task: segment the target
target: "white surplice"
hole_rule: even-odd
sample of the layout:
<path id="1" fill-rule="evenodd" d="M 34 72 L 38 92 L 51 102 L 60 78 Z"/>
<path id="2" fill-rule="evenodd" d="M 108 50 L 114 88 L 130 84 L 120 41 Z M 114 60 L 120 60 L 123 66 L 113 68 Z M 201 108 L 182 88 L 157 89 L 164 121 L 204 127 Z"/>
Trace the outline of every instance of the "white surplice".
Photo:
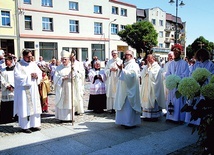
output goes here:
<path id="1" fill-rule="evenodd" d="M 174 89 L 169 91 L 166 103 L 167 106 L 169 105 L 170 101 L 174 106 L 174 112 L 171 114 L 167 111 L 166 119 L 168 120 L 177 121 L 184 121 L 185 119 L 185 112 L 181 112 L 181 108 L 185 105 L 186 101 L 186 98 L 184 97 L 176 98 L 175 93 L 177 89 L 176 88 Z M 167 79 L 167 76 L 172 75 L 176 75 L 180 77 L 181 79 L 189 76 L 189 67 L 186 61 L 185 61 L 181 59 L 177 61 L 173 60 L 169 65 L 168 70 L 165 76 Z M 168 107 L 167 108 L 166 106 L 167 110 L 168 110 Z"/>
<path id="2" fill-rule="evenodd" d="M 20 60 L 20 62 L 17 62 L 15 67 L 14 70 L 14 81 L 15 85 L 14 92 L 14 116 L 17 114 L 19 118 L 19 124 L 21 128 L 26 129 L 30 128 L 31 127 L 39 127 L 41 124 L 41 119 L 40 115 L 42 112 L 41 108 L 40 97 L 38 89 L 38 85 L 40 82 L 42 78 L 42 72 L 35 62 L 31 62 L 29 63 L 23 60 Z M 38 78 L 36 79 L 32 79 L 31 77 L 31 73 L 37 73 Z"/>
<path id="3" fill-rule="evenodd" d="M 203 62 L 196 61 L 196 62 L 193 66 L 192 71 L 190 73 L 190 77 L 192 73 L 193 72 L 198 68 L 206 68 L 209 72 L 210 70 L 211 74 L 214 74 L 214 63 L 212 61 L 208 60 L 207 60 Z M 199 118 L 200 119 L 190 121 L 191 117 L 191 113 L 189 112 L 187 112 L 185 117 L 185 121 L 186 123 L 190 123 L 196 125 L 200 125 L 201 119 Z M 195 109 L 197 105 L 201 99 L 204 99 L 204 97 L 202 96 L 198 97 L 193 98 L 196 100 L 196 103 L 194 107 Z M 192 100 L 189 100 L 188 104 L 190 105 L 192 102 Z M 209 82 L 207 81 L 205 84 L 206 84 Z"/>
<path id="4" fill-rule="evenodd" d="M 1 101 L 13 101 L 14 99 L 14 91 L 11 91 L 7 89 L 7 85 L 8 86 L 12 85 L 14 88 L 14 72 L 13 70 L 7 71 L 5 67 L 3 70 L 2 68 L 1 77 L 1 87 L 2 85 L 1 90 L 2 92 Z"/>
<path id="5" fill-rule="evenodd" d="M 109 60 L 105 68 L 105 73 L 107 78 L 106 83 L 106 88 L 107 104 L 107 110 L 111 110 L 113 109 L 114 99 L 115 101 L 116 88 L 119 76 L 118 77 L 119 73 L 119 70 L 115 71 L 110 71 L 111 68 L 119 69 L 118 68 L 116 64 L 120 65 L 122 64 L 122 60 L 121 59 L 117 57 L 116 59 L 112 58 L 113 59 Z"/>

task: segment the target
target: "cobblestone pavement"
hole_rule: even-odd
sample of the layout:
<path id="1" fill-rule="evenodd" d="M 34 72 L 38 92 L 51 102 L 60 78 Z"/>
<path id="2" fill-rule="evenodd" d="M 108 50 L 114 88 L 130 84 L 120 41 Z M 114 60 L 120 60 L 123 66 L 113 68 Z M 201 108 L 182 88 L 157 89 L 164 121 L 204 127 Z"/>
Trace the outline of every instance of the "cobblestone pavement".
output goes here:
<path id="1" fill-rule="evenodd" d="M 84 101 L 84 105 L 85 113 L 82 115 L 74 116 L 74 123 L 78 123 L 77 124 L 84 122 L 90 122 L 90 121 L 105 117 L 112 119 L 114 119 L 115 115 L 108 112 L 106 112 L 99 114 L 94 113 L 88 110 L 87 111 L 89 96 L 89 82 L 86 82 L 85 85 Z M 55 111 L 55 106 L 54 104 L 55 96 L 54 92 L 51 92 L 48 97 L 49 102 L 49 106 L 48 113 L 43 113 L 41 123 L 42 121 L 41 128 L 41 129 L 45 129 L 50 128 L 54 126 L 70 126 L 73 124 L 71 123 L 60 123 L 60 121 L 56 119 L 55 119 L 54 115 Z M 21 130 L 18 126 L 18 123 L 16 122 L 12 123 L 4 124 L 0 124 L 0 137 L 2 137 L 15 134 L 19 134 Z"/>
<path id="2" fill-rule="evenodd" d="M 86 82 L 85 85 L 84 101 L 84 105 L 85 113 L 82 115 L 75 116 L 74 119 L 75 120 L 74 124 L 77 123 L 77 124 L 85 122 L 90 122 L 90 121 L 105 117 L 105 118 L 114 119 L 115 115 L 108 112 L 105 112 L 101 114 L 97 114 L 87 110 L 89 97 L 89 82 Z M 49 106 L 48 113 L 43 113 L 41 123 L 42 121 L 41 128 L 43 129 L 52 128 L 50 127 L 59 126 L 72 126 L 72 123 L 60 123 L 59 120 L 55 119 L 54 116 L 55 111 L 55 107 L 54 103 L 55 95 L 53 92 L 51 92 L 48 97 L 49 102 Z M 16 122 L 12 123 L 4 124 L 0 124 L 0 137 L 10 136 L 12 135 L 19 134 L 21 130 L 18 126 L 18 123 Z M 183 155 L 198 155 L 202 154 L 200 147 L 195 144 L 192 144 L 169 154 L 167 155 L 178 155 L 182 154 Z M 1 96 L 1 92 L 0 94 Z"/>

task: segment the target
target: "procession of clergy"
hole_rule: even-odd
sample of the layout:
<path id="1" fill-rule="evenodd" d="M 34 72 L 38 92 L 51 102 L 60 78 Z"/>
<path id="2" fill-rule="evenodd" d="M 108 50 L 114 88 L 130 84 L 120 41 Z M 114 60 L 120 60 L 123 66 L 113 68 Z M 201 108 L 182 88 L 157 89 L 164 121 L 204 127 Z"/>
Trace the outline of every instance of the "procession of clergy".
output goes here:
<path id="1" fill-rule="evenodd" d="M 83 100 L 84 90 L 84 84 L 87 76 L 90 82 L 90 93 L 88 106 L 88 110 L 93 110 L 94 113 L 101 113 L 105 111 L 115 114 L 115 123 L 129 129 L 141 125 L 141 120 L 148 121 L 157 121 L 165 112 L 166 116 L 166 120 L 179 123 L 187 122 L 198 125 L 200 121 L 190 122 L 190 113 L 181 112 L 181 109 L 185 103 L 184 97 L 176 98 L 174 94 L 176 90 L 168 90 L 165 86 L 165 81 L 166 77 L 173 74 L 182 78 L 190 76 L 193 70 L 199 67 L 206 68 L 213 74 L 214 70 L 214 66 L 213 62 L 209 60 L 209 52 L 203 49 L 197 51 L 195 57 L 197 62 L 190 68 L 187 62 L 181 58 L 182 46 L 176 43 L 168 54 L 168 61 L 162 68 L 159 64 L 153 54 L 148 54 L 146 58 L 146 65 L 140 67 L 134 58 L 134 52 L 128 49 L 124 54 L 124 58 L 122 61 L 118 56 L 118 51 L 114 50 L 111 52 L 112 58 L 106 63 L 105 68 L 101 68 L 101 62 L 96 58 L 90 63 L 85 62 L 83 63 L 76 60 L 76 52 L 61 51 L 61 63 L 55 66 L 54 71 L 51 77 L 51 81 L 55 92 L 55 118 L 64 123 L 75 121 L 74 115 L 82 115 L 84 112 Z M 1 69 L 2 100 L 1 103 L 1 119 L 10 119 L 14 121 L 18 118 L 18 123 L 24 133 L 29 133 L 41 130 L 41 112 L 47 112 L 48 103 L 47 98 L 50 87 L 45 69 L 41 68 L 39 64 L 32 61 L 32 52 L 24 49 L 21 61 L 14 63 L 10 56 L 5 56 L 5 68 Z M 8 110 L 13 111 L 12 116 L 5 117 L 7 114 L 2 111 L 6 106 Z M 169 111 L 169 104 L 173 104 L 172 106 Z M 40 86 L 38 90 L 38 85 Z"/>

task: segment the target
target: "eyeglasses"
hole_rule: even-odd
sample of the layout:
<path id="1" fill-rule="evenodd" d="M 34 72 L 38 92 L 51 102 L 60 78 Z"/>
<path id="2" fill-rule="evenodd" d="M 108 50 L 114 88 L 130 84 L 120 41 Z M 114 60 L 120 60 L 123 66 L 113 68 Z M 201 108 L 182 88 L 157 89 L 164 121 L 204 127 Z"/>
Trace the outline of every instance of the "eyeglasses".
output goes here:
<path id="1" fill-rule="evenodd" d="M 29 58 L 29 59 L 33 57 L 31 56 L 25 56 L 25 58 Z"/>
<path id="2" fill-rule="evenodd" d="M 125 56 L 131 56 L 131 54 L 125 54 Z"/>
<path id="3" fill-rule="evenodd" d="M 63 61 L 70 60 L 68 58 L 64 58 L 60 59 Z"/>

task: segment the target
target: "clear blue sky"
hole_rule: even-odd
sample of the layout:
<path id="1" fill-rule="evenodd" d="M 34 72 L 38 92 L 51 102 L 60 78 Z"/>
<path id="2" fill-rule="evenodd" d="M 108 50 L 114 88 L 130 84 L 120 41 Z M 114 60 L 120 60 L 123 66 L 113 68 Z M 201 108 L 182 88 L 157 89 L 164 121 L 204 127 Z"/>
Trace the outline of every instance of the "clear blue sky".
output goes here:
<path id="1" fill-rule="evenodd" d="M 186 22 L 187 26 L 186 39 L 186 45 L 192 44 L 193 41 L 197 38 L 201 36 L 202 36 L 206 39 L 211 42 L 214 42 L 214 0 L 182 0 L 185 4 L 185 6 L 181 7 L 179 5 L 178 10 L 178 15 L 183 20 L 181 21 Z M 156 7 L 160 8 L 167 13 L 169 13 L 173 15 L 176 15 L 176 8 L 175 3 L 170 5 L 169 0 L 120 0 L 120 1 L 136 5 L 137 8 L 144 9 Z M 182 1 L 178 0 L 179 4 Z"/>

